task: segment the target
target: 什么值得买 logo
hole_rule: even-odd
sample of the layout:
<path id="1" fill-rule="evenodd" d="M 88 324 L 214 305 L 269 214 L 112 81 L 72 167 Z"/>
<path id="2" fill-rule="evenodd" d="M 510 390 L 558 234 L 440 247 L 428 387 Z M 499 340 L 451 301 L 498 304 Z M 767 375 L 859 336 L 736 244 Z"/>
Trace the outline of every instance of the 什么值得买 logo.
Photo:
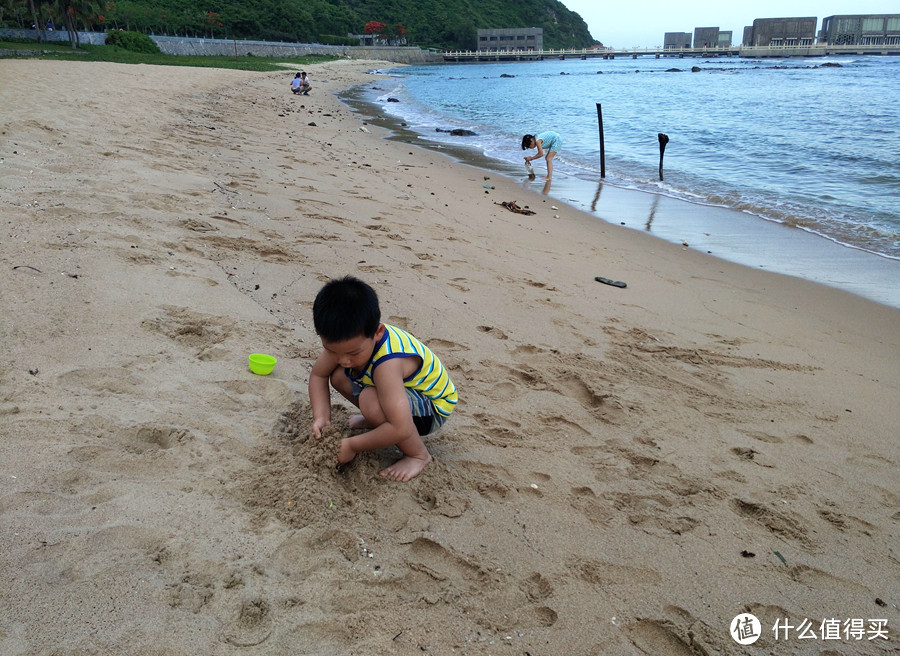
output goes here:
<path id="1" fill-rule="evenodd" d="M 735 642 L 741 645 L 749 645 L 755 643 L 761 635 L 761 624 L 758 618 L 751 614 L 747 613 L 743 613 L 736 616 L 732 621 L 730 625 L 730 633 Z"/>

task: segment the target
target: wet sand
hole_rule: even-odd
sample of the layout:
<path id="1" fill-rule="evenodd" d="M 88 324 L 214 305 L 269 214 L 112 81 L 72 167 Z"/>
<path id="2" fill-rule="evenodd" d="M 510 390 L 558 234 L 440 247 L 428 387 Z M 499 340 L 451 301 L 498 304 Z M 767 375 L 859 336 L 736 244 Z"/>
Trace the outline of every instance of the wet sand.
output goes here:
<path id="1" fill-rule="evenodd" d="M 365 88 L 358 87 L 342 95 L 343 99 L 374 123 L 391 131 L 390 139 L 440 152 L 458 160 L 518 180 L 522 188 L 571 205 L 613 225 L 628 227 L 727 261 L 796 277 L 834 287 L 900 309 L 900 261 L 848 246 L 801 228 L 772 221 L 738 210 L 694 203 L 661 194 L 644 192 L 628 187 L 612 173 L 607 179 L 571 176 L 557 169 L 550 185 L 545 180 L 546 169 L 543 161 L 535 162 L 535 176 L 529 178 L 522 166 L 488 157 L 477 149 L 438 141 L 425 134 L 417 134 L 393 115 L 381 113 L 380 107 L 369 102 Z M 383 88 L 377 81 L 364 86 L 373 89 Z"/>

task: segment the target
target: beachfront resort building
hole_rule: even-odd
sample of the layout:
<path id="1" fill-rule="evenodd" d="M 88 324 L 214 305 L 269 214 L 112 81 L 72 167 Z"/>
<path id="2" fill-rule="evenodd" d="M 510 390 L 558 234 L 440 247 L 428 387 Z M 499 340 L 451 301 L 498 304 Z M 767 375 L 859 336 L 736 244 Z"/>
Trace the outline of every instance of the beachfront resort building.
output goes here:
<path id="1" fill-rule="evenodd" d="M 695 48 L 713 48 L 719 45 L 719 27 L 699 27 L 694 29 L 693 46 Z"/>
<path id="2" fill-rule="evenodd" d="M 664 49 L 691 49 L 692 37 L 690 32 L 666 32 L 664 35 Z"/>
<path id="3" fill-rule="evenodd" d="M 767 18 L 754 20 L 752 26 L 744 28 L 744 38 L 742 42 L 744 46 L 770 46 L 774 47 L 787 46 L 810 46 L 814 44 L 818 17 L 796 17 L 794 18 Z"/>
<path id="4" fill-rule="evenodd" d="M 524 28 L 477 29 L 478 51 L 495 51 L 522 50 L 526 51 L 537 50 L 543 50 L 543 28 Z"/>
<path id="5" fill-rule="evenodd" d="M 695 48 L 708 48 L 723 47 L 727 48 L 731 46 L 733 31 L 722 31 L 717 27 L 703 27 L 701 28 L 695 28 L 693 35 L 693 43 Z M 664 35 L 664 44 L 663 48 L 667 50 L 676 49 L 690 49 L 692 46 L 692 34 L 688 32 L 666 32 Z"/>
<path id="6" fill-rule="evenodd" d="M 743 37 L 741 42 L 743 46 L 748 46 L 752 44 L 753 30 L 752 26 L 745 26 L 743 29 Z"/>
<path id="7" fill-rule="evenodd" d="M 900 14 L 883 14 L 871 15 L 836 15 L 824 18 L 819 40 L 829 45 L 900 45 Z"/>

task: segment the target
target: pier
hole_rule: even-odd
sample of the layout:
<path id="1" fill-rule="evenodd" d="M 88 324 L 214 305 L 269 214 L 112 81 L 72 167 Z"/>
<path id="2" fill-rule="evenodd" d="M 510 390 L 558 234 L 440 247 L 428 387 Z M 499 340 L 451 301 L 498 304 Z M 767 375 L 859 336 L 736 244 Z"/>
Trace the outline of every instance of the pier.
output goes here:
<path id="1" fill-rule="evenodd" d="M 532 61 L 578 59 L 584 60 L 600 58 L 605 59 L 650 57 L 659 58 L 690 58 L 731 57 L 754 58 L 781 57 L 810 57 L 840 55 L 900 55 L 900 44 L 884 45 L 837 45 L 819 44 L 807 46 L 739 46 L 696 48 L 637 48 L 623 49 L 609 48 L 522 50 L 444 51 L 440 53 L 445 62 Z"/>

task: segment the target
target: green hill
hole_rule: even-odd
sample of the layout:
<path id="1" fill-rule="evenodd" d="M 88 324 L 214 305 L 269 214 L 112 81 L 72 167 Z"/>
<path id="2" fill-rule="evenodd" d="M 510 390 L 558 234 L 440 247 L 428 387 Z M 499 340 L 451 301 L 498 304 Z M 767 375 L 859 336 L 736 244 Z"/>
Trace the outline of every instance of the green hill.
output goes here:
<path id="1" fill-rule="evenodd" d="M 329 37 L 364 33 L 366 25 L 373 22 L 384 23 L 383 35 L 405 38 L 409 45 L 445 48 L 475 48 L 477 28 L 543 27 L 545 48 L 585 47 L 594 43 L 584 20 L 557 0 L 118 0 L 114 2 L 81 0 L 74 3 L 79 9 L 76 23 L 79 29 L 130 29 L 149 33 L 300 42 L 328 42 Z M 5 0 L 0 18 L 9 27 L 30 27 L 32 21 L 28 0 Z M 53 8 L 63 3 L 34 0 L 45 21 Z"/>

